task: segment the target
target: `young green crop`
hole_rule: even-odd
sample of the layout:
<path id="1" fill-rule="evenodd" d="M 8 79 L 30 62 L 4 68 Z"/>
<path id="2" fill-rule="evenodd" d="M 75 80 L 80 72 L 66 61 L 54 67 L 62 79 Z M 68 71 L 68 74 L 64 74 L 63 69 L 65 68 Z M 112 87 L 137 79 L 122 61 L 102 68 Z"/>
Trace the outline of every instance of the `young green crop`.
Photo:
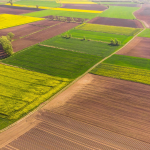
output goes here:
<path id="1" fill-rule="evenodd" d="M 148 29 L 146 29 L 141 33 L 137 36 L 141 37 L 145 37 L 150 38 L 150 29 L 146 28 Z"/>

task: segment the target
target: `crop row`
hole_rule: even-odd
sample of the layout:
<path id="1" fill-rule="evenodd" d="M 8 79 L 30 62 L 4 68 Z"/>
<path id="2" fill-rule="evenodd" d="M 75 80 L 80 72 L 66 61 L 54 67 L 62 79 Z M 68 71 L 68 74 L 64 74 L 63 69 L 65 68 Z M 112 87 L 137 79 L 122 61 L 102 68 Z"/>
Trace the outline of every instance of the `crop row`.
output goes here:
<path id="1" fill-rule="evenodd" d="M 125 35 L 129 36 L 133 36 L 140 32 L 142 29 L 138 28 L 121 27 L 115 26 L 101 25 L 97 24 L 83 23 L 85 24 L 81 24 L 81 25 L 76 27 L 76 29 L 83 30 L 93 31 L 98 32 L 110 33 L 115 34 Z"/>
<path id="2" fill-rule="evenodd" d="M 23 16 L 18 15 L 4 14 L 0 14 L 0 29 L 2 29 L 11 27 L 20 25 L 25 24 L 32 22 L 43 20 L 43 18 L 38 18 Z"/>

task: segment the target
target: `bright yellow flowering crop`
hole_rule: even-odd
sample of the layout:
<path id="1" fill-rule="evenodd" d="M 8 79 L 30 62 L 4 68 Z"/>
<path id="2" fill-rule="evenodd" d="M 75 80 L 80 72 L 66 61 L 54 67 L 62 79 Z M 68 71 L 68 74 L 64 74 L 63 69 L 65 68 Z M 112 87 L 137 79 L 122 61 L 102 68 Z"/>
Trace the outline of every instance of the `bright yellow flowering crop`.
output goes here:
<path id="1" fill-rule="evenodd" d="M 103 11 L 87 10 L 77 9 L 75 9 L 61 8 L 51 8 L 51 10 L 56 10 L 67 11 L 80 12 L 94 13 L 102 13 Z"/>
<path id="2" fill-rule="evenodd" d="M 25 24 L 32 22 L 43 20 L 45 19 L 43 18 L 39 18 L 24 16 L 17 15 L 5 14 L 0 14 L 0 29 L 8 28 L 11 27 L 20 25 Z"/>

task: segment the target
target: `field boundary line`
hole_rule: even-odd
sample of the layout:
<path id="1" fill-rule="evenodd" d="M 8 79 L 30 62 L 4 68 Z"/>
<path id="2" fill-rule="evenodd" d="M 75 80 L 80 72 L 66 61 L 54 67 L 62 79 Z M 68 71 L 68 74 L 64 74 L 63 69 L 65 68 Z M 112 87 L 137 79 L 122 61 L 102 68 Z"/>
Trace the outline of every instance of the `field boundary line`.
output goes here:
<path id="1" fill-rule="evenodd" d="M 42 103 L 36 108 L 32 111 L 30 112 L 24 117 L 15 122 L 9 126 L 8 126 L 5 128 L 1 130 L 0 129 L 0 133 L 3 132 L 8 129 L 15 125 L 23 120 L 27 118 L 39 110 L 46 105 L 56 97 L 71 86 L 72 85 L 84 76 L 97 66 L 104 61 L 109 58 L 113 55 L 115 54 L 123 48 L 128 44 L 134 40 L 141 32 L 143 32 L 144 29 L 143 29 L 138 33 L 129 41 L 122 47 L 117 50 L 111 54 L 100 61 L 93 66 L 80 76 L 75 79 L 69 84 L 55 94 L 44 102 Z M 6 65 L 15 67 L 13 65 L 9 65 L 1 62 L 0 63 Z M 21 67 L 16 67 L 19 68 Z"/>

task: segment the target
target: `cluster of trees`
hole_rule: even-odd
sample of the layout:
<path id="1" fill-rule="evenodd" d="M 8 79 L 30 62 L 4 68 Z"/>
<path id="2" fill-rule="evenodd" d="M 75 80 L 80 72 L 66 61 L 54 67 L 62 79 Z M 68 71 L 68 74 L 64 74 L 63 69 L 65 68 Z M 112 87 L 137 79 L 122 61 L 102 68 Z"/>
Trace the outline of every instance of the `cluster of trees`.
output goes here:
<path id="1" fill-rule="evenodd" d="M 13 1 L 11 0 L 7 3 L 10 3 L 12 7 L 13 4 Z"/>
<path id="2" fill-rule="evenodd" d="M 121 43 L 119 40 L 115 39 L 114 40 L 112 39 L 111 38 L 110 45 L 114 46 L 118 46 L 122 44 Z"/>
<path id="3" fill-rule="evenodd" d="M 12 42 L 12 38 L 14 37 L 14 34 L 10 32 L 11 33 L 9 33 L 5 36 L 1 36 L 0 39 L 0 44 L 7 55 L 9 56 L 13 54 L 13 50 L 11 42 Z"/>

